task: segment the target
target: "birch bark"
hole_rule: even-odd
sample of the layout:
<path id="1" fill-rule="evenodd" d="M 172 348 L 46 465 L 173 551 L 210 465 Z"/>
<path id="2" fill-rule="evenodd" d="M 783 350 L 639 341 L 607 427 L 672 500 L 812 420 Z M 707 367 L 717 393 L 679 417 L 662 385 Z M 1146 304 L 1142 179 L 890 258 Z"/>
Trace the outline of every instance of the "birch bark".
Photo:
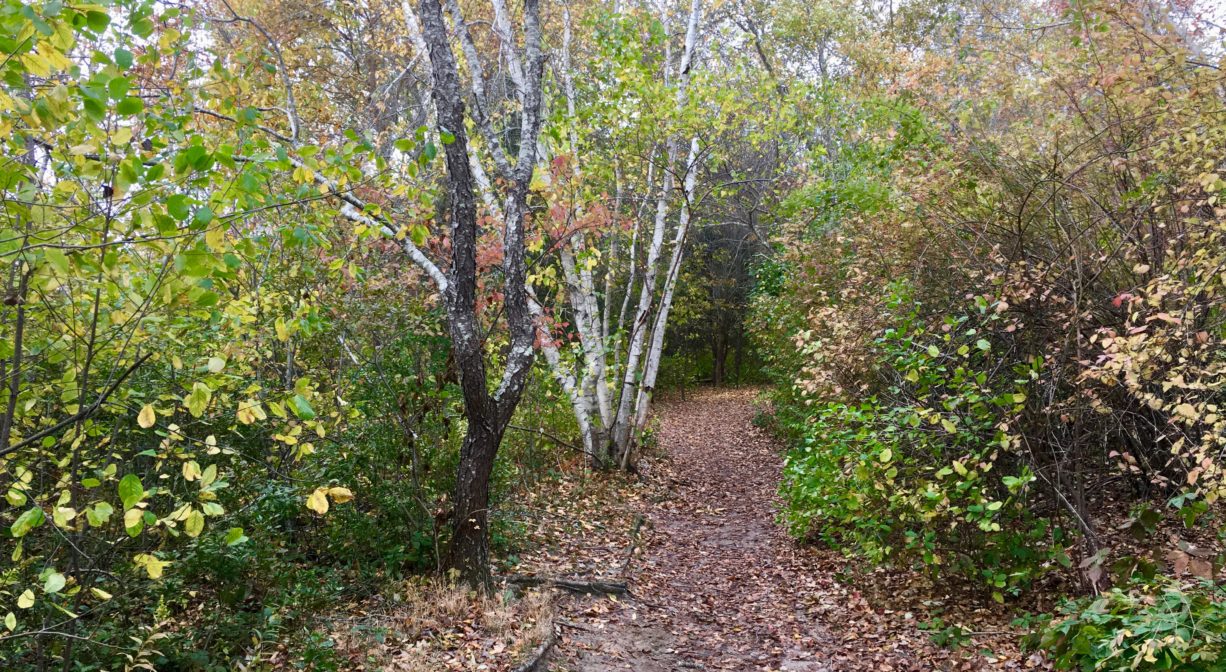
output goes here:
<path id="1" fill-rule="evenodd" d="M 683 199 L 670 262 L 663 287 L 661 300 L 652 328 L 652 339 L 648 349 L 642 382 L 639 388 L 634 427 L 635 433 L 641 433 L 645 427 L 650 403 L 658 372 L 669 315 L 684 253 L 685 243 L 692 218 L 692 199 L 696 183 L 699 144 L 696 137 L 691 139 L 683 186 Z"/>
<path id="2" fill-rule="evenodd" d="M 643 284 L 640 290 L 638 307 L 633 321 L 625 368 L 614 423 L 610 451 L 625 468 L 629 465 L 632 446 L 636 436 L 637 422 L 636 403 L 641 383 L 645 382 L 646 370 L 640 371 L 647 326 L 650 319 L 658 272 L 657 268 L 665 234 L 669 200 L 674 187 L 674 168 L 679 150 L 677 137 L 668 138 L 662 186 L 658 196 L 652 239 L 648 249 Z M 698 28 L 701 11 L 701 0 L 692 0 L 688 18 L 683 52 L 678 66 L 676 102 L 679 109 L 686 104 L 691 69 L 698 38 Z M 665 313 L 657 309 L 657 314 Z"/>

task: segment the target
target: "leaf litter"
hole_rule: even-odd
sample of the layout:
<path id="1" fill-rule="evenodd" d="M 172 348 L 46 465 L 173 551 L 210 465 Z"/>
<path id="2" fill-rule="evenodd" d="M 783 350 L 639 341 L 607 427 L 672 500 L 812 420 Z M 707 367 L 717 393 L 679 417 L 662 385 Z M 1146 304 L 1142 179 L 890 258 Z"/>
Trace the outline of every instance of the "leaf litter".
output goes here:
<path id="1" fill-rule="evenodd" d="M 521 591 L 509 585 L 485 598 L 438 581 L 409 581 L 401 591 L 352 606 L 328 628 L 338 651 L 357 670 L 460 670 L 517 671 L 552 633 L 558 643 L 535 669 L 562 672 L 729 670 L 762 672 L 1030 670 L 1048 668 L 1040 654 L 1024 655 L 1016 647 L 1021 632 L 1009 625 L 1012 613 L 969 587 L 936 585 L 916 571 L 877 568 L 836 552 L 796 544 L 776 521 L 782 446 L 767 430 L 754 425 L 756 389 L 708 389 L 684 401 L 662 401 L 657 405 L 655 445 L 640 461 L 638 477 L 586 471 L 577 456 L 556 480 L 521 491 L 497 513 L 504 521 L 520 527 L 524 540 L 497 561 L 503 575 L 629 583 L 630 595 L 575 595 L 547 589 Z M 957 631 L 964 645 L 948 649 L 933 642 L 932 622 Z"/>
<path id="2" fill-rule="evenodd" d="M 548 669 L 581 672 L 703 670 L 732 670 L 784 672 L 1047 669 L 1042 656 L 1021 654 L 1016 644 L 1021 632 L 1009 625 L 1012 615 L 984 595 L 958 586 L 935 586 L 921 574 L 902 570 L 875 570 L 840 553 L 797 545 L 776 522 L 782 445 L 768 430 L 754 426 L 756 390 L 710 388 L 684 401 L 661 402 L 657 407 L 657 453 L 641 459 L 640 483 L 625 486 L 633 495 L 597 507 L 609 518 L 618 507 L 629 510 L 618 518 L 623 537 L 589 558 L 574 558 L 541 570 L 603 571 L 606 578 L 616 555 L 634 558 L 625 571 L 632 598 L 564 597 L 557 608 L 560 638 Z M 939 615 L 944 628 L 955 627 L 966 644 L 955 648 L 939 647 L 923 626 Z M 633 556 L 628 553 L 630 522 L 639 515 L 645 523 Z M 594 549 L 598 542 L 584 535 L 575 541 L 581 548 Z"/>

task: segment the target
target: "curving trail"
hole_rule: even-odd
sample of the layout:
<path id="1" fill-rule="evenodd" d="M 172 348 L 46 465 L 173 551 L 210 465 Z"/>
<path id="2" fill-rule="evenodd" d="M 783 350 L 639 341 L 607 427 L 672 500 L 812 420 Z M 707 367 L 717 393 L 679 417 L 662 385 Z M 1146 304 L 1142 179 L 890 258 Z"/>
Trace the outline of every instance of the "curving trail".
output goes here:
<path id="1" fill-rule="evenodd" d="M 659 405 L 659 445 L 668 457 L 652 463 L 646 477 L 653 492 L 640 507 L 646 521 L 645 553 L 635 558 L 628 573 L 634 599 L 587 598 L 567 600 L 562 606 L 561 641 L 552 658 L 550 669 L 582 672 L 704 670 L 766 670 L 777 671 L 982 669 L 984 660 L 935 648 L 908 615 L 874 610 L 857 591 L 833 580 L 829 558 L 795 546 L 775 522 L 781 449 L 767 431 L 754 426 L 754 390 L 707 390 L 686 401 Z"/>

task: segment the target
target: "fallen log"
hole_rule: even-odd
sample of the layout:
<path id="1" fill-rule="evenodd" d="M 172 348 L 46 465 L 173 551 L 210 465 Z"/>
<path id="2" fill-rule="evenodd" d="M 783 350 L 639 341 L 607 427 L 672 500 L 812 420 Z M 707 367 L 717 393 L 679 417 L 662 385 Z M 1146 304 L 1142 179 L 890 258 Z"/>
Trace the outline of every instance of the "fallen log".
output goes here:
<path id="1" fill-rule="evenodd" d="M 611 581 L 586 581 L 562 578 L 525 575 L 510 575 L 503 578 L 509 584 L 524 587 L 550 586 L 574 593 L 583 594 L 629 595 L 629 588 L 625 582 Z"/>

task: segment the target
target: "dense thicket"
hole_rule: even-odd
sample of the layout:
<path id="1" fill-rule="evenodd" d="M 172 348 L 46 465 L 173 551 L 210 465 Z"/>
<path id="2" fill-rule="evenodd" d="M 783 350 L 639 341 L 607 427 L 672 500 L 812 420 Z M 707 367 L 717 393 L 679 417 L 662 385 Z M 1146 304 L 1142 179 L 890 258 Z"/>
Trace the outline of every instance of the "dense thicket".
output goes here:
<path id="1" fill-rule="evenodd" d="M 1075 565 L 1088 592 L 1153 574 L 1162 565 L 1211 577 L 1210 558 L 1222 485 L 1220 455 L 1224 446 L 1222 226 L 1223 87 L 1210 25 L 1194 10 L 1175 3 L 1076 3 L 1058 7 L 989 3 L 906 6 L 894 18 L 894 58 L 881 83 L 841 100 L 841 139 L 818 160 L 812 177 L 791 200 L 796 209 L 785 252 L 765 268 L 756 303 L 756 325 L 788 386 L 779 390 L 782 418 L 800 441 L 787 460 L 787 522 L 798 535 L 857 549 L 876 561 L 915 562 L 937 575 L 960 575 L 985 585 L 999 601 L 1018 595 L 1041 577 Z M 1166 665 L 1206 659 L 1220 649 L 1220 634 L 1199 631 L 1194 618 L 1172 620 L 1180 635 L 1151 642 L 1149 624 L 1135 640 L 1114 638 L 1121 625 L 1092 630 L 1074 646 L 1065 632 L 1046 643 L 1101 660 L 1161 655 Z M 1126 529 L 1145 543 L 1120 540 Z"/>

